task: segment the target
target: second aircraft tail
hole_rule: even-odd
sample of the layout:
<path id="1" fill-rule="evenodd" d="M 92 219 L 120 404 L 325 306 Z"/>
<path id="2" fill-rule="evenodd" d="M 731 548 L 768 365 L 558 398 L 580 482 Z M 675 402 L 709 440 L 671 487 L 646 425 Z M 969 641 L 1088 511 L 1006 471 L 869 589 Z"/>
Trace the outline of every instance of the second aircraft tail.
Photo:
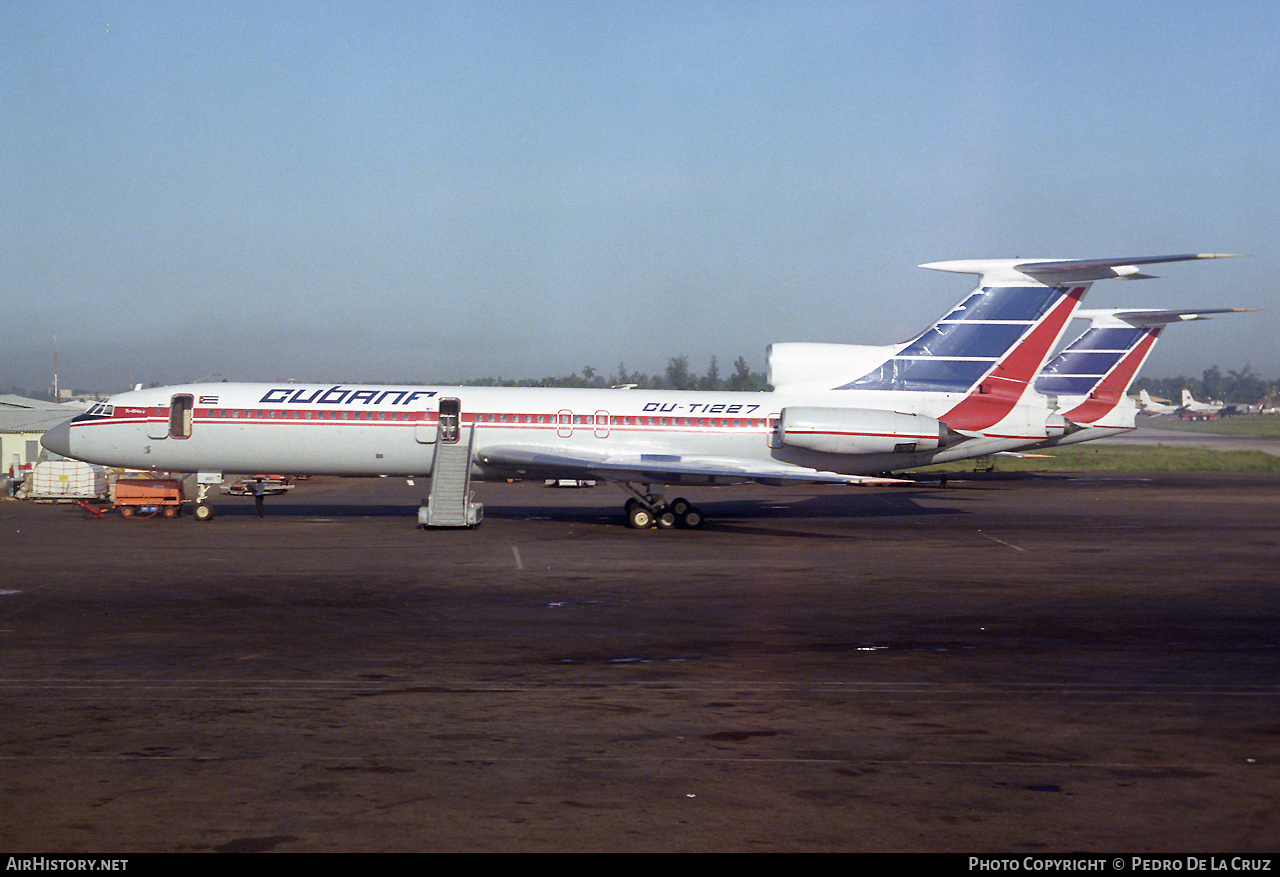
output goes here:
<path id="1" fill-rule="evenodd" d="M 1132 428 L 1137 408 L 1133 403 L 1126 404 L 1126 394 L 1165 326 L 1173 323 L 1208 319 L 1213 314 L 1240 312 L 1249 309 L 1155 310 L 1108 309 L 1078 311 L 1076 316 L 1092 321 L 1088 329 L 1048 362 L 1036 377 L 1033 388 L 1042 395 L 1059 397 L 1058 409 L 1069 422 L 1081 426 Z"/>

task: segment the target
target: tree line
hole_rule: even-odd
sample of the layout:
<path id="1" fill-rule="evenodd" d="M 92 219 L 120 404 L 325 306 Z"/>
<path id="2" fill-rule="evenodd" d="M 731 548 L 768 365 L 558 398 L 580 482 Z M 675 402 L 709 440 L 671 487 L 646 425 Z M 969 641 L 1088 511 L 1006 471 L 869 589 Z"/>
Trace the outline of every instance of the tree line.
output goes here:
<path id="1" fill-rule="evenodd" d="M 1135 393 L 1145 389 L 1151 396 L 1180 401 L 1182 389 L 1188 389 L 1197 400 L 1254 405 L 1260 404 L 1275 405 L 1280 387 L 1280 379 L 1266 379 L 1254 372 L 1251 366 L 1247 364 L 1240 370 L 1229 370 L 1224 374 L 1217 364 L 1204 370 L 1200 378 L 1181 376 L 1165 378 L 1137 378 L 1130 392 Z"/>
<path id="2" fill-rule="evenodd" d="M 601 388 L 627 386 L 643 389 L 762 391 L 769 389 L 766 374 L 752 370 L 745 357 L 740 356 L 735 360 L 732 371 L 728 374 L 721 373 L 716 356 L 712 356 L 706 371 L 700 375 L 691 368 L 688 355 L 669 357 L 664 373 L 655 375 L 629 371 L 622 361 L 612 373 L 607 374 L 589 365 L 568 375 L 518 379 L 496 378 L 480 378 L 463 381 L 464 386 L 565 387 Z"/>

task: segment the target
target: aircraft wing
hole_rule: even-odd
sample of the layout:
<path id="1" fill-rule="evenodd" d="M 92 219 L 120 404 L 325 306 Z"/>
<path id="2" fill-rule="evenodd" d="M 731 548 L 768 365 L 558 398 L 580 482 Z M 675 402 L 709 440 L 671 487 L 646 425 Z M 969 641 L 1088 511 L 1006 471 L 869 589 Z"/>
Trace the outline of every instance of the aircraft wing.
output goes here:
<path id="1" fill-rule="evenodd" d="M 723 484 L 756 481 L 768 484 L 787 482 L 870 484 L 902 483 L 902 479 L 872 476 L 849 475 L 751 459 L 694 455 L 656 454 L 622 454 L 600 455 L 551 447 L 500 446 L 478 449 L 476 459 L 486 468 L 523 477 L 567 477 L 624 482 L 629 481 L 668 484 Z"/>

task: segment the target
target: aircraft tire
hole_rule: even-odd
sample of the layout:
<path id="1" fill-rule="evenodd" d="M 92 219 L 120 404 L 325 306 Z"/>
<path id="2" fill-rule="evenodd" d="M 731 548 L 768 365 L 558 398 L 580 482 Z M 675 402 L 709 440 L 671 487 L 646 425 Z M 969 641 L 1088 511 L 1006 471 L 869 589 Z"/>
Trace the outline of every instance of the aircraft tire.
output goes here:
<path id="1" fill-rule="evenodd" d="M 650 511 L 637 502 L 634 506 L 629 506 L 627 510 L 627 518 L 628 526 L 634 529 L 647 529 L 653 525 L 654 517 Z"/>
<path id="2" fill-rule="evenodd" d="M 667 507 L 679 518 L 683 517 L 686 513 L 692 507 L 688 500 L 682 497 L 678 497 L 671 502 Z"/>
<path id="3" fill-rule="evenodd" d="M 679 522 L 681 527 L 694 530 L 701 529 L 705 523 L 705 519 L 700 510 L 690 505 L 679 518 Z"/>
<path id="4" fill-rule="evenodd" d="M 214 515 L 213 507 L 205 503 L 201 503 L 196 506 L 193 513 L 196 521 L 207 521 L 212 519 Z"/>
<path id="5" fill-rule="evenodd" d="M 673 529 L 677 526 L 678 520 L 677 515 L 672 511 L 670 507 L 665 507 L 660 510 L 655 519 L 658 529 L 668 530 Z"/>

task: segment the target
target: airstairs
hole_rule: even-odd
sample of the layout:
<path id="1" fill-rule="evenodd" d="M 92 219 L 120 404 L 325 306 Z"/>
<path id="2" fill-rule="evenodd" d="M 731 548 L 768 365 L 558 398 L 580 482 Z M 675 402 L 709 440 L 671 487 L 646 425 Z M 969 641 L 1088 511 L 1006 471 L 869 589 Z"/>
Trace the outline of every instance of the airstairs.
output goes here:
<path id="1" fill-rule="evenodd" d="M 431 490 L 426 507 L 419 509 L 419 527 L 473 527 L 479 524 L 483 516 L 483 505 L 473 501 L 470 485 L 472 449 L 474 438 L 474 426 L 463 431 L 454 426 L 453 441 L 448 441 L 448 427 L 442 422 L 435 446 Z"/>

